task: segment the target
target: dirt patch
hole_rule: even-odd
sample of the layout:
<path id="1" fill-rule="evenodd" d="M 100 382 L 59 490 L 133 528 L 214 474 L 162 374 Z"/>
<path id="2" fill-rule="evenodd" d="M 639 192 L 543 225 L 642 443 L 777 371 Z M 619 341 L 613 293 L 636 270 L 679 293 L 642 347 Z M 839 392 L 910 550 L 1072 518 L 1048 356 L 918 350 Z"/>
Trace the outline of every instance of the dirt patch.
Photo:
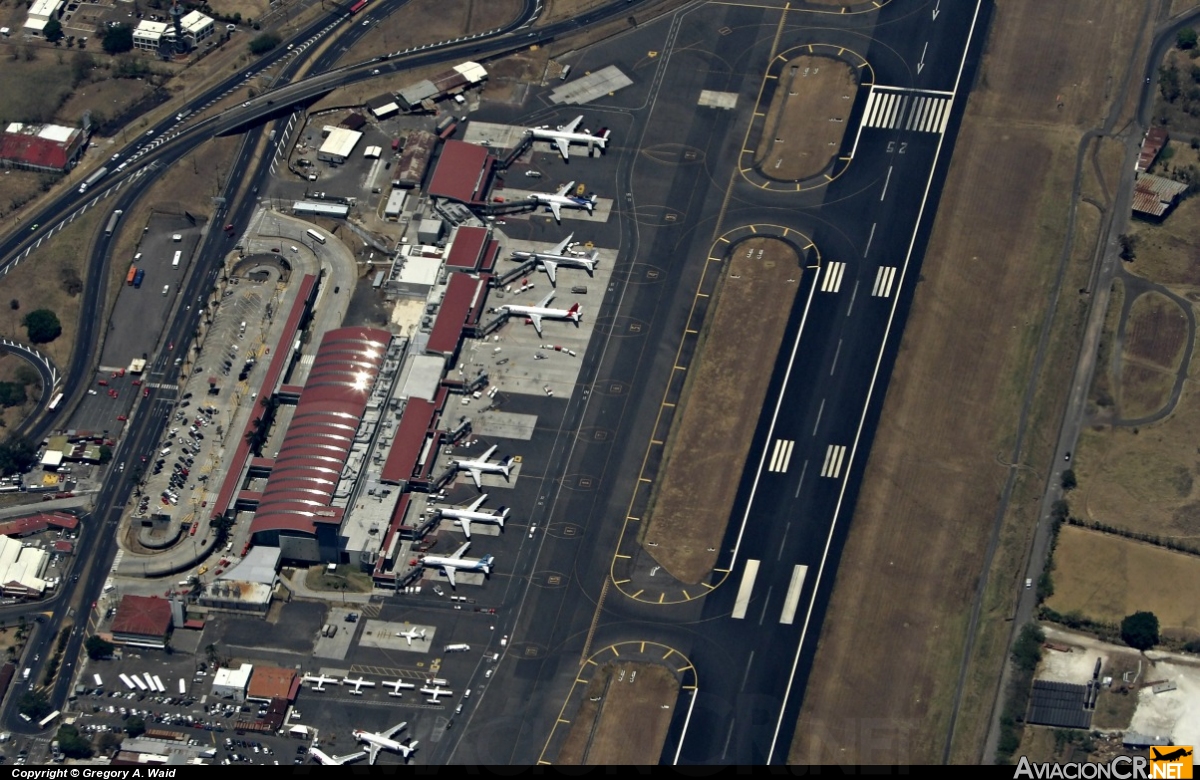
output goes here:
<path id="1" fill-rule="evenodd" d="M 911 314 L 906 327 L 832 595 L 822 632 L 790 755 L 791 763 L 941 763 L 960 672 L 969 616 L 1007 470 L 1023 396 L 1064 240 L 1076 150 L 1082 131 L 1101 121 L 1133 47 L 1143 5 L 1131 2 L 1090 6 L 1088 15 L 1027 0 L 996 7 L 987 48 L 958 138 Z M 1088 282 L 1087 249 L 1073 251 L 1043 370 L 1031 410 L 1021 469 L 990 572 L 949 762 L 978 763 L 1010 628 L 1011 606 L 1044 478 L 1053 457 L 1053 439 L 1077 349 L 1084 306 L 1069 296 Z M 886 750 L 863 734 L 866 723 L 891 723 Z M 1118 171 L 1105 171 L 1106 181 L 1115 181 Z"/>
<path id="2" fill-rule="evenodd" d="M 741 468 L 728 468 L 728 463 L 744 464 L 767 391 L 765 373 L 758 382 L 747 382 L 745 376 L 773 363 L 762 359 L 778 353 L 802 274 L 793 247 L 776 239 L 754 237 L 732 249 L 711 313 L 706 318 L 688 377 L 670 433 L 643 540 L 649 553 L 673 576 L 691 585 L 700 582 L 711 570 L 726 529 L 741 476 Z M 704 480 L 696 480 L 697 473 L 707 475 Z"/>
<path id="3" fill-rule="evenodd" d="M 262 19 L 272 6 L 271 0 L 208 0 L 207 4 L 211 7 L 214 12 L 226 16 L 232 16 L 236 13 L 240 13 L 244 22 L 248 25 L 251 21 Z M 295 0 L 287 0 L 284 5 L 293 5 Z"/>
<path id="4" fill-rule="evenodd" d="M 1126 325 L 1125 357 L 1146 362 L 1167 369 L 1174 369 L 1179 365 L 1186 342 L 1187 330 L 1187 318 L 1174 301 L 1159 293 L 1151 292 L 1138 297 L 1132 304 Z"/>
<path id="5" fill-rule="evenodd" d="M 1200 557 L 1174 552 L 1148 544 L 1073 526 L 1063 526 L 1055 552 L 1053 572 L 1054 593 L 1047 602 L 1048 606 L 1061 614 L 1078 613 L 1090 619 L 1112 625 L 1118 624 L 1126 615 L 1143 610 L 1153 612 L 1159 619 L 1162 632 L 1176 637 L 1193 638 L 1200 636 L 1200 599 L 1181 598 L 1180 594 L 1200 592 Z"/>
<path id="6" fill-rule="evenodd" d="M 579 711 L 572 721 L 571 729 L 555 763 L 562 765 L 648 765 L 656 763 L 661 755 L 679 691 L 679 683 L 672 670 L 656 664 L 627 662 L 606 664 L 599 669 L 589 684 Z"/>
<path id="7" fill-rule="evenodd" d="M 370 593 L 373 588 L 373 582 L 369 574 L 359 571 L 350 571 L 334 573 L 327 573 L 325 565 L 308 568 L 305 577 L 305 586 L 311 590 L 331 592 Z"/>
<path id="8" fill-rule="evenodd" d="M 847 63 L 833 58 L 808 55 L 796 58 L 787 63 L 780 73 L 777 87 L 767 114 L 755 157 L 755 164 L 761 174 L 774 179 L 794 181 L 812 176 L 825 169 L 836 154 L 847 128 L 846 122 L 857 86 L 854 69 Z"/>
<path id="9" fill-rule="evenodd" d="M 1110 293 L 1109 306 L 1097 352 L 1096 368 L 1089 397 L 1092 403 L 1091 412 L 1094 416 L 1107 415 L 1115 403 L 1115 388 L 1117 384 L 1112 375 L 1112 356 L 1124 298 L 1124 283 L 1118 278 L 1113 281 Z"/>
<path id="10" fill-rule="evenodd" d="M 1122 364 L 1120 380 L 1120 396 L 1119 409 L 1123 418 L 1136 419 L 1152 415 L 1162 410 L 1168 402 L 1175 382 L 1175 374 L 1154 367 L 1129 362 Z"/>
<path id="11" fill-rule="evenodd" d="M 41 172 L 25 171 L 13 169 L 5 169 L 0 176 L 0 218 L 7 218 L 51 188 L 63 177 L 59 175 Z M 8 225 L 9 229 L 16 225 Z"/>

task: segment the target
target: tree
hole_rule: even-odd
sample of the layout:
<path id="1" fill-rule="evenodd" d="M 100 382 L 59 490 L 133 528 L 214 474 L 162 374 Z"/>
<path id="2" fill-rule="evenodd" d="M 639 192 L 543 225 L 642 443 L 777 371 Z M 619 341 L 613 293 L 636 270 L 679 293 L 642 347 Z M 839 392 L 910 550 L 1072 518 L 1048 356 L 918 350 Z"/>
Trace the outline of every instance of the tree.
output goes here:
<path id="1" fill-rule="evenodd" d="M 99 636 L 93 635 L 86 640 L 85 645 L 86 650 L 89 657 L 94 660 L 109 658 L 113 655 L 115 649 L 115 645 Z"/>
<path id="2" fill-rule="evenodd" d="M 87 758 L 92 756 L 93 752 L 90 740 L 81 734 L 74 725 L 61 725 L 56 735 L 61 752 L 69 758 Z"/>
<path id="3" fill-rule="evenodd" d="M 1178 31 L 1176 39 L 1176 44 L 1179 49 L 1186 50 L 1194 49 L 1197 45 L 1198 38 L 1196 29 L 1191 28 L 1185 28 Z"/>
<path id="4" fill-rule="evenodd" d="M 1063 473 L 1061 483 L 1063 490 L 1068 491 L 1074 490 L 1077 486 L 1077 480 L 1075 472 L 1071 469 L 1066 469 Z"/>
<path id="5" fill-rule="evenodd" d="M 261 55 L 273 49 L 280 44 L 281 40 L 279 36 L 272 33 L 263 33 L 252 39 L 248 44 L 250 52 L 255 55 Z"/>
<path id="6" fill-rule="evenodd" d="M 135 738 L 144 733 L 146 729 L 146 725 L 144 719 L 139 716 L 130 716 L 125 723 L 125 730 L 128 735 Z"/>
<path id="7" fill-rule="evenodd" d="M 113 732 L 105 731 L 97 735 L 96 746 L 97 751 L 104 755 L 109 755 L 119 748 L 123 740 L 121 736 Z"/>
<path id="8" fill-rule="evenodd" d="M 15 311 L 19 310 L 20 306 L 19 300 L 14 298 L 10 302 L 10 306 L 11 310 Z"/>
<path id="9" fill-rule="evenodd" d="M 27 691 L 20 696 L 17 704 L 19 712 L 36 721 L 42 719 L 51 712 L 52 708 L 45 694 L 41 691 Z"/>
<path id="10" fill-rule="evenodd" d="M 1120 629 L 1122 639 L 1128 645 L 1141 651 L 1154 647 L 1159 641 L 1159 620 L 1153 612 L 1141 611 L 1125 617 L 1122 621 Z"/>
<path id="11" fill-rule="evenodd" d="M 24 385 L 18 383 L 6 382 L 0 382 L 0 406 L 5 407 L 19 406 L 27 401 Z"/>
<path id="12" fill-rule="evenodd" d="M 64 34 L 61 22 L 55 18 L 51 18 L 44 27 L 43 34 L 46 40 L 51 43 L 56 43 L 64 37 Z"/>
<path id="13" fill-rule="evenodd" d="M 99 464 L 106 464 L 112 460 L 112 449 L 106 445 L 101 445 L 99 449 Z"/>
<path id="14" fill-rule="evenodd" d="M 1012 656 L 1014 664 L 1021 670 L 1031 672 L 1035 669 L 1041 658 L 1041 646 L 1045 639 L 1043 630 L 1035 623 L 1029 623 L 1024 626 L 1013 645 Z"/>
<path id="15" fill-rule="evenodd" d="M 102 47 L 108 54 L 115 55 L 133 50 L 133 28 L 126 24 L 118 24 L 108 28 L 104 33 L 102 41 Z"/>
<path id="16" fill-rule="evenodd" d="M 29 341 L 35 344 L 49 343 L 61 335 L 62 329 L 61 323 L 53 311 L 46 309 L 38 309 L 25 315 L 21 323 L 26 327 Z"/>
<path id="17" fill-rule="evenodd" d="M 36 450 L 28 440 L 14 434 L 9 436 L 0 446 L 0 473 L 7 475 L 28 472 L 37 462 Z"/>

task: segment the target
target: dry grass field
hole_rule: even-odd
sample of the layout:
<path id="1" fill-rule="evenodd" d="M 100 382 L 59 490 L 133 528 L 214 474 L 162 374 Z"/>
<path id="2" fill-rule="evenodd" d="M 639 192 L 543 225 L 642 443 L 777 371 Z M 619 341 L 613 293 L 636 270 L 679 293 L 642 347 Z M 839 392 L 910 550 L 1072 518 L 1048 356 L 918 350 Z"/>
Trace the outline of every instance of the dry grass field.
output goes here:
<path id="1" fill-rule="evenodd" d="M 1171 551 L 1148 544 L 1073 526 L 1065 526 L 1061 529 L 1053 566 L 1054 594 L 1046 603 L 1049 607 L 1063 614 L 1075 612 L 1093 620 L 1113 625 L 1134 612 L 1144 610 L 1153 612 L 1159 619 L 1162 632 L 1166 635 L 1189 639 L 1200 637 L 1200 600 L 1182 595 L 1200 593 L 1200 557 Z"/>
<path id="2" fill-rule="evenodd" d="M 1200 234 L 1200 197 L 1186 200 L 1177 207 L 1162 225 L 1153 225 L 1138 221 L 1133 222 L 1129 232 L 1137 238 L 1135 262 L 1126 264 L 1127 271 L 1181 291 L 1194 287 L 1200 288 L 1200 244 L 1194 238 Z"/>
<path id="3" fill-rule="evenodd" d="M 742 471 L 727 464 L 744 464 L 767 391 L 766 381 L 746 383 L 745 375 L 773 364 L 773 357 L 778 353 L 802 274 L 794 249 L 777 239 L 754 238 L 737 245 L 727 262 L 712 311 L 708 314 L 666 445 L 665 461 L 657 477 L 656 492 L 641 542 L 658 563 L 677 579 L 692 585 L 709 575 L 728 522 Z"/>
<path id="4" fill-rule="evenodd" d="M 836 154 L 847 127 L 846 120 L 853 103 L 852 98 L 857 88 L 856 71 L 847 63 L 836 59 L 809 55 L 795 58 L 784 66 L 767 115 L 755 157 L 755 165 L 764 176 L 789 181 L 810 177 L 824 170 Z"/>
<path id="5" fill-rule="evenodd" d="M 208 0 L 208 5 L 217 13 L 231 17 L 235 13 L 240 13 L 244 20 L 259 20 L 268 12 L 271 4 L 270 0 Z M 296 5 L 296 0 L 285 0 L 285 4 L 291 6 Z"/>
<path id="6" fill-rule="evenodd" d="M 1187 333 L 1187 319 L 1174 301 L 1159 293 L 1151 292 L 1138 297 L 1133 303 L 1126 326 L 1125 359 L 1149 364 L 1153 366 L 1170 370 L 1177 369 L 1183 356 Z"/>
<path id="7" fill-rule="evenodd" d="M 46 173 L 11 169 L 0 170 L 0 231 L 6 231 L 16 227 L 10 220 L 27 204 L 42 194 L 43 182 L 58 181 L 61 177 Z"/>
<path id="8" fill-rule="evenodd" d="M 942 762 L 972 608 L 1023 402 L 1064 240 L 1076 149 L 1084 131 L 1101 123 L 1139 38 L 1140 2 L 1092 2 L 1062 6 L 1025 0 L 997 5 L 988 36 L 988 45 L 966 113 L 870 457 L 793 742 L 791 762 L 857 764 L 875 761 Z M 950 755 L 951 763 L 979 762 L 1010 628 L 1007 619 L 1042 487 L 1076 351 L 1085 306 L 1072 292 L 1087 284 L 1089 227 L 1083 222 L 1077 232 L 1028 422 L 1019 475 L 993 558 Z M 907 753 L 882 755 L 868 736 L 884 726 L 901 737 Z M 1106 181 L 1116 182 L 1116 170 L 1105 172 Z"/>
<path id="9" fill-rule="evenodd" d="M 11 121 L 50 121 L 73 90 L 73 78 L 69 59 L 64 57 L 64 63 L 59 63 L 58 58 L 50 52 L 33 47 L 23 48 L 13 47 L 0 53 L 0 101 L 0 120 L 6 124 Z M 11 54 L 21 54 L 26 51 L 33 55 L 33 60 L 23 56 L 13 59 Z M 36 83 L 37 89 L 27 88 Z"/>
<path id="10" fill-rule="evenodd" d="M 582 705 L 572 721 L 571 728 L 555 762 L 560 765 L 585 765 L 602 766 L 655 764 L 661 755 L 679 691 L 679 681 L 671 670 L 657 664 L 629 662 L 606 664 L 597 671 L 588 685 Z"/>

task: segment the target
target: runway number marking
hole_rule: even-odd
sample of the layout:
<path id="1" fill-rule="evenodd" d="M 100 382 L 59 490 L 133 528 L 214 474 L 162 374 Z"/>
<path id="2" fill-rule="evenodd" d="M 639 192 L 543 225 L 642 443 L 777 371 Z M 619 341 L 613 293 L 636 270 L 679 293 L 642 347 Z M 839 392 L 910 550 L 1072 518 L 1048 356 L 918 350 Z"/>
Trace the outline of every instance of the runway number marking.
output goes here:
<path id="1" fill-rule="evenodd" d="M 768 471 L 781 473 L 787 471 L 793 451 L 795 442 L 791 440 L 777 439 L 774 448 Z"/>
<path id="2" fill-rule="evenodd" d="M 829 445 L 821 472 L 821 477 L 826 477 L 835 479 L 839 477 L 847 447 L 843 445 Z"/>
<path id="3" fill-rule="evenodd" d="M 821 286 L 821 291 L 835 293 L 839 291 L 843 278 L 846 267 L 846 263 L 842 262 L 830 262 L 825 267 L 825 272 Z"/>
<path id="4" fill-rule="evenodd" d="M 758 571 L 760 561 L 755 559 L 747 559 L 746 564 L 735 602 L 731 617 L 735 619 L 744 619 L 749 605 L 750 597 Z"/>
<path id="5" fill-rule="evenodd" d="M 871 295 L 874 297 L 879 297 L 886 298 L 890 296 L 897 269 L 894 267 L 883 266 L 878 269 Z"/>
<path id="6" fill-rule="evenodd" d="M 785 598 L 779 623 L 789 625 L 793 623 L 803 585 L 806 577 L 808 566 L 804 565 L 796 565 L 793 570 L 792 577 Z"/>

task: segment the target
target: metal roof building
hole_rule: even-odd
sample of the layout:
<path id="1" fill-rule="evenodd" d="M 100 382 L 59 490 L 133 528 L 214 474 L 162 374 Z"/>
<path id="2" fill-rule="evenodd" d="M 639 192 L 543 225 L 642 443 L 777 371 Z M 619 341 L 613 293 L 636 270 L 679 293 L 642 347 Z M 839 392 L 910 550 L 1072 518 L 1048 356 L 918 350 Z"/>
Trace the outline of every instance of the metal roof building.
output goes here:
<path id="1" fill-rule="evenodd" d="M 469 205 L 482 205 L 486 200 L 496 162 L 496 158 L 483 147 L 455 140 L 447 140 L 444 144 L 427 190 L 430 196 L 446 198 Z"/>
<path id="2" fill-rule="evenodd" d="M 119 604 L 111 626 L 114 643 L 162 648 L 173 624 L 170 602 L 157 596 L 150 597 L 134 595 L 125 595 Z"/>
<path id="3" fill-rule="evenodd" d="M 439 139 L 435 133 L 419 130 L 409 134 L 395 168 L 393 187 L 419 187 L 423 180 L 433 153 Z"/>
<path id="4" fill-rule="evenodd" d="M 1158 220 L 1162 220 L 1177 203 L 1179 198 L 1187 189 L 1187 184 L 1151 174 L 1138 173 L 1133 194 L 1132 209 L 1136 214 Z"/>
<path id="5" fill-rule="evenodd" d="M 458 350 L 462 338 L 463 330 L 474 310 L 481 306 L 485 295 L 485 284 L 482 279 L 463 273 L 452 273 L 426 348 L 427 353 L 444 356 L 450 363 Z"/>
<path id="6" fill-rule="evenodd" d="M 329 134 L 320 147 L 317 156 L 319 160 L 328 162 L 341 163 L 350 156 L 354 148 L 364 135 L 360 132 L 343 127 L 336 127 L 331 129 Z"/>
<path id="7" fill-rule="evenodd" d="M 7 125 L 0 135 L 0 162 L 9 167 L 56 172 L 69 170 L 83 152 L 85 137 L 80 129 L 57 125 L 34 125 L 14 122 Z"/>
<path id="8" fill-rule="evenodd" d="M 457 228 L 446 259 L 447 266 L 468 271 L 489 270 L 494 266 L 495 258 L 499 251 L 499 242 L 493 239 L 489 228 L 465 225 Z"/>
<path id="9" fill-rule="evenodd" d="M 381 473 L 380 479 L 383 483 L 400 485 L 408 481 L 412 476 L 419 457 L 427 442 L 427 436 L 437 410 L 435 403 L 418 398 L 410 398 L 402 414 L 399 427 Z"/>
<path id="10" fill-rule="evenodd" d="M 399 107 L 396 97 L 390 93 L 385 93 L 366 101 L 365 105 L 377 119 L 381 119 L 391 115 L 399 111 Z"/>
<path id="11" fill-rule="evenodd" d="M 336 557 L 336 536 L 344 510 L 331 507 L 331 501 L 365 411 L 371 390 L 380 372 L 391 337 L 386 330 L 364 327 L 348 327 L 327 332 L 318 350 L 249 530 L 256 543 L 280 547 L 283 558 L 305 560 L 324 560 Z"/>
<path id="12" fill-rule="evenodd" d="M 347 217 L 349 212 L 349 206 L 339 204 L 309 201 L 293 202 L 293 213 L 299 215 L 312 215 L 343 219 Z"/>
<path id="13" fill-rule="evenodd" d="M 1028 723 L 1058 727 L 1088 729 L 1091 724 L 1092 712 L 1085 709 L 1088 687 L 1083 685 L 1037 680 L 1033 684 L 1029 713 L 1026 719 Z"/>

